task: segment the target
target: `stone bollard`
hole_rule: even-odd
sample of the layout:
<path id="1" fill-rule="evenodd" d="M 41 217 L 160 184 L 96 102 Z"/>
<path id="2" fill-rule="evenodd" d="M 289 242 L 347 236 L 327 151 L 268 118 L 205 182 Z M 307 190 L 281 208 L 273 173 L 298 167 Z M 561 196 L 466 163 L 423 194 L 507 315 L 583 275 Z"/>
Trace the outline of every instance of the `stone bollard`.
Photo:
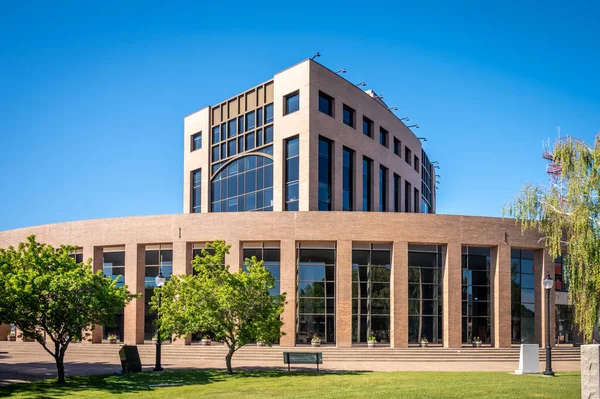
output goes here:
<path id="1" fill-rule="evenodd" d="M 600 399 L 600 345 L 595 344 L 591 345 L 583 345 L 580 347 L 581 355 L 581 397 L 584 399 Z"/>
<path id="2" fill-rule="evenodd" d="M 520 351 L 519 369 L 514 371 L 517 374 L 534 374 L 539 373 L 539 344 L 521 344 Z"/>

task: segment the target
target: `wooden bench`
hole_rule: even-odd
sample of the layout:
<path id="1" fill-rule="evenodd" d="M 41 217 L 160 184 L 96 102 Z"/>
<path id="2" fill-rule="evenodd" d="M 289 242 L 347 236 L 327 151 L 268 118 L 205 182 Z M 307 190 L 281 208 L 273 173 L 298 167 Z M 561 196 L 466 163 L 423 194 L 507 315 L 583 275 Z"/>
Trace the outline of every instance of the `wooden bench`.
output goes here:
<path id="1" fill-rule="evenodd" d="M 291 364 L 316 364 L 317 368 L 317 371 L 319 371 L 319 364 L 323 364 L 322 352 L 283 352 L 283 358 L 284 364 L 288 364 L 288 371 L 290 371 Z"/>

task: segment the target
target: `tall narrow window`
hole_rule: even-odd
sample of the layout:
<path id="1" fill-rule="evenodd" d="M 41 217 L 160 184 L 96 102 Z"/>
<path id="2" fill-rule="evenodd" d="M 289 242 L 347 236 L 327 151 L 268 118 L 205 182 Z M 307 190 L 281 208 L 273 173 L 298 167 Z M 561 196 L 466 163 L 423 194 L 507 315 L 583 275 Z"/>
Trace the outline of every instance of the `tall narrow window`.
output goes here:
<path id="1" fill-rule="evenodd" d="M 388 169 L 385 167 L 380 165 L 379 176 L 379 212 L 386 212 L 388 209 L 388 181 L 387 183 L 388 177 Z"/>
<path id="2" fill-rule="evenodd" d="M 201 180 L 202 176 L 201 173 L 201 169 L 192 172 L 192 213 L 201 213 Z"/>
<path id="3" fill-rule="evenodd" d="M 309 344 L 314 337 L 318 337 L 323 343 L 335 343 L 335 296 L 336 254 L 335 243 L 314 242 L 310 243 L 297 243 L 297 288 L 298 308 L 296 330 L 296 343 Z"/>
<path id="4" fill-rule="evenodd" d="M 490 266 L 490 248 L 468 247 L 463 245 L 462 250 L 462 310 L 462 341 L 467 344 L 471 343 L 474 337 L 479 337 L 483 343 L 490 343 L 490 282 L 489 278 Z"/>
<path id="5" fill-rule="evenodd" d="M 343 211 L 353 211 L 354 193 L 354 151 L 344 147 L 343 152 Z"/>
<path id="6" fill-rule="evenodd" d="M 299 211 L 299 138 L 297 137 L 286 140 L 286 166 L 285 164 L 286 197 L 285 210 L 290 211 Z"/>
<path id="7" fill-rule="evenodd" d="M 285 95 L 284 102 L 284 115 L 286 115 L 295 112 L 299 110 L 299 92 L 297 91 L 293 93 L 286 96 Z"/>
<path id="8" fill-rule="evenodd" d="M 375 336 L 378 343 L 390 343 L 390 301 L 391 245 L 379 243 L 353 243 L 352 260 L 352 332 L 353 342 L 367 342 L 369 337 Z"/>
<path id="9" fill-rule="evenodd" d="M 511 268 L 512 288 L 511 292 L 512 312 L 511 330 L 513 343 L 521 343 L 525 344 L 534 343 L 535 337 L 535 305 L 534 250 L 511 249 Z"/>
<path id="10" fill-rule="evenodd" d="M 269 123 L 273 122 L 273 104 L 269 104 L 265 106 L 265 123 Z"/>
<path id="11" fill-rule="evenodd" d="M 363 134 L 368 137 L 373 138 L 373 121 L 368 118 L 363 116 Z"/>
<path id="12" fill-rule="evenodd" d="M 415 171 L 418 172 L 419 172 L 419 159 L 415 154 L 414 159 L 414 164 L 413 166 Z"/>
<path id="13" fill-rule="evenodd" d="M 173 254 L 172 245 L 145 245 L 145 291 L 144 300 L 145 304 L 144 321 L 144 340 L 150 340 L 156 334 L 156 326 L 154 322 L 156 318 L 156 313 L 151 311 L 149 303 L 151 299 L 154 295 L 155 281 L 156 276 L 161 272 L 167 281 L 171 278 L 173 263 Z"/>
<path id="14" fill-rule="evenodd" d="M 254 111 L 246 114 L 246 131 L 251 130 L 255 128 L 255 113 Z"/>
<path id="15" fill-rule="evenodd" d="M 319 151 L 318 174 L 319 181 L 318 196 L 318 211 L 328 211 L 332 210 L 331 196 L 332 186 L 332 142 L 320 136 L 319 141 Z"/>
<path id="16" fill-rule="evenodd" d="M 116 281 L 116 284 L 119 288 L 123 286 L 125 282 L 125 247 L 105 247 L 103 250 L 103 271 L 104 275 Z M 113 327 L 103 326 L 103 338 L 107 339 L 109 334 L 115 334 L 121 342 L 124 340 L 124 316 L 123 308 L 114 315 Z"/>
<path id="17" fill-rule="evenodd" d="M 353 128 L 355 128 L 355 110 L 348 106 L 344 104 L 343 107 L 343 123 Z"/>
<path id="18" fill-rule="evenodd" d="M 412 153 L 410 149 L 406 146 L 405 147 L 405 161 L 410 165 L 412 161 Z"/>
<path id="19" fill-rule="evenodd" d="M 202 147 L 202 132 L 199 132 L 199 133 L 192 135 L 192 150 L 190 151 L 195 151 L 201 149 Z"/>
<path id="20" fill-rule="evenodd" d="M 411 194 L 412 188 L 412 187 L 410 183 L 406 181 L 405 182 L 405 212 L 411 212 L 412 209 L 411 204 L 412 192 Z"/>
<path id="21" fill-rule="evenodd" d="M 319 111 L 332 117 L 333 117 L 334 103 L 334 99 L 330 96 L 324 93 L 319 91 L 319 104 L 318 102 Z"/>
<path id="22" fill-rule="evenodd" d="M 258 261 L 262 260 L 264 266 L 272 275 L 275 279 L 274 288 L 269 290 L 269 294 L 274 295 L 280 295 L 280 252 L 279 243 L 257 242 L 243 243 L 243 255 L 244 263 L 242 266 L 244 271 L 247 271 L 245 260 L 255 255 Z"/>
<path id="23" fill-rule="evenodd" d="M 394 174 L 394 182 L 393 180 L 394 188 L 394 212 L 400 212 L 401 210 L 401 178 L 398 174 Z"/>
<path id="24" fill-rule="evenodd" d="M 234 137 L 237 133 L 237 120 L 235 119 L 228 121 L 228 138 Z"/>
<path id="25" fill-rule="evenodd" d="M 381 145 L 385 146 L 387 148 L 389 144 L 388 141 L 389 134 L 388 131 L 383 128 L 380 127 L 380 135 L 379 140 Z"/>
<path id="26" fill-rule="evenodd" d="M 401 141 L 394 137 L 393 147 L 393 151 L 396 156 L 401 157 Z"/>
<path id="27" fill-rule="evenodd" d="M 420 199 L 419 191 L 416 187 L 414 190 L 414 196 L 413 201 L 414 211 L 415 213 L 419 213 L 419 209 Z"/>
<path id="28" fill-rule="evenodd" d="M 365 211 L 370 211 L 372 208 L 372 196 L 371 192 L 372 186 L 372 165 L 373 161 L 365 156 L 363 159 L 363 176 L 362 199 L 363 197 L 362 210 Z"/>

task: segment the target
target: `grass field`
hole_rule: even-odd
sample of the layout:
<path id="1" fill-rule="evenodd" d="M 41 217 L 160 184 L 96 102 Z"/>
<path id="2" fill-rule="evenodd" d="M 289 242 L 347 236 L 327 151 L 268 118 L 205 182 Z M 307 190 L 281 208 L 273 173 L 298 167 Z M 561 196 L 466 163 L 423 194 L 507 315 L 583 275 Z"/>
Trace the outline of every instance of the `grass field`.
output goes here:
<path id="1" fill-rule="evenodd" d="M 116 396 L 120 398 L 340 398 L 487 398 L 580 398 L 580 377 L 578 372 L 557 373 L 557 377 L 549 378 L 538 375 L 517 375 L 493 372 L 325 372 L 281 371 L 277 370 L 239 371 L 231 377 L 220 370 L 199 370 L 191 371 L 181 370 L 177 371 L 167 371 L 160 375 L 147 372 L 120 376 L 103 376 L 77 377 L 69 379 L 69 385 L 65 387 L 56 386 L 52 380 L 0 387 L 0 397 L 23 398 L 103 398 Z"/>

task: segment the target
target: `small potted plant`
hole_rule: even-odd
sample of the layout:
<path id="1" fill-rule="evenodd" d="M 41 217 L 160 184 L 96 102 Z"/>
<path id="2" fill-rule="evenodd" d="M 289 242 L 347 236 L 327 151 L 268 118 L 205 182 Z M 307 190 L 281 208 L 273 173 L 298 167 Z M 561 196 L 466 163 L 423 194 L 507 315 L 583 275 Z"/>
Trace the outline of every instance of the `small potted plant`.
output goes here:
<path id="1" fill-rule="evenodd" d="M 374 347 L 376 346 L 377 341 L 375 336 L 369 336 L 367 342 L 369 348 Z"/>
<path id="2" fill-rule="evenodd" d="M 109 334 L 107 339 L 110 344 L 117 344 L 118 342 L 118 338 L 116 334 Z"/>
<path id="3" fill-rule="evenodd" d="M 201 341 L 201 345 L 208 346 L 210 346 L 212 341 L 210 337 L 208 335 L 204 335 Z"/>
<path id="4" fill-rule="evenodd" d="M 321 343 L 321 341 L 319 337 L 318 336 L 314 336 L 311 341 L 311 346 L 314 347 L 320 347 Z"/>
<path id="5" fill-rule="evenodd" d="M 152 338 L 152 343 L 155 344 L 156 344 L 158 340 L 158 336 L 155 334 Z"/>
<path id="6" fill-rule="evenodd" d="M 477 336 L 475 336 L 472 341 L 472 342 L 473 347 L 481 347 L 482 343 L 481 339 Z"/>
<path id="7" fill-rule="evenodd" d="M 266 343 L 265 342 L 261 340 L 257 340 L 257 346 L 261 347 L 265 347 L 266 345 Z"/>
<path id="8" fill-rule="evenodd" d="M 12 342 L 16 341 L 16 336 L 15 332 L 10 332 L 7 337 L 8 341 L 12 341 Z"/>
<path id="9" fill-rule="evenodd" d="M 420 346 L 423 347 L 427 347 L 428 345 L 428 341 L 427 337 L 423 336 L 420 341 Z"/>

